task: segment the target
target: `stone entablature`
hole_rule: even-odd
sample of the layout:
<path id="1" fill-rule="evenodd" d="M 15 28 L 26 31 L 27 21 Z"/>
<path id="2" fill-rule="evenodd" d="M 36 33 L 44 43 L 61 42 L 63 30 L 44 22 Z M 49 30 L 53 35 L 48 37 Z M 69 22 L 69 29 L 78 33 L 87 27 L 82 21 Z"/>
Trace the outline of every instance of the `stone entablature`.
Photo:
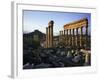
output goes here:
<path id="1" fill-rule="evenodd" d="M 69 29 L 73 29 L 80 28 L 84 26 L 86 27 L 88 24 L 88 20 L 89 19 L 86 18 L 76 21 L 66 24 L 62 27 L 64 27 L 64 30 Z"/>

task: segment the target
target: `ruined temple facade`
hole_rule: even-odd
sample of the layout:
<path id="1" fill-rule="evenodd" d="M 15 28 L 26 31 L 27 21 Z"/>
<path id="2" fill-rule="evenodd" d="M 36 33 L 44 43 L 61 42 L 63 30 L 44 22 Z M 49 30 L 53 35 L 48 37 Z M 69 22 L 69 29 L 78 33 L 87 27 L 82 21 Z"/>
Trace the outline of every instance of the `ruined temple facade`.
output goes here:
<path id="1" fill-rule="evenodd" d="M 89 19 L 85 18 L 68 24 L 66 24 L 63 26 L 64 30 L 60 31 L 60 42 L 63 42 L 68 46 L 80 48 L 86 47 L 84 48 L 88 47 L 88 20 Z M 85 28 L 85 32 L 84 30 L 85 34 L 83 34 L 83 33 L 83 28 Z"/>

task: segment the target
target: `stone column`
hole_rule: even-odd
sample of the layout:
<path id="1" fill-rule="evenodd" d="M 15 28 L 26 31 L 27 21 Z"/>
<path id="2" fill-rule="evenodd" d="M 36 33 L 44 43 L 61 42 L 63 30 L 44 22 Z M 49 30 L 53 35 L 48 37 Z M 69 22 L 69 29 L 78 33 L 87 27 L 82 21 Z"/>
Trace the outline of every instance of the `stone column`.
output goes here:
<path id="1" fill-rule="evenodd" d="M 60 31 L 60 42 L 62 42 L 62 31 Z"/>
<path id="2" fill-rule="evenodd" d="M 67 40 L 67 44 L 69 47 L 69 29 L 66 31 L 68 31 Z"/>
<path id="3" fill-rule="evenodd" d="M 48 48 L 48 27 L 46 27 L 46 48 Z"/>
<path id="4" fill-rule="evenodd" d="M 74 35 L 74 29 L 72 29 L 72 45 L 74 48 L 74 39 L 75 41 L 74 37 L 75 33 Z"/>
<path id="5" fill-rule="evenodd" d="M 78 28 L 76 28 L 76 47 L 78 47 Z"/>
<path id="6" fill-rule="evenodd" d="M 61 31 L 59 31 L 60 35 L 59 33 L 59 43 L 61 40 Z"/>
<path id="7" fill-rule="evenodd" d="M 70 28 L 69 33 L 70 33 L 69 38 L 69 45 L 71 48 L 71 30 Z"/>
<path id="8" fill-rule="evenodd" d="M 82 45 L 83 37 L 83 27 L 81 27 L 80 30 L 80 47 L 82 47 L 83 43 Z"/>
<path id="9" fill-rule="evenodd" d="M 50 37 L 49 35 L 50 39 L 49 37 L 50 41 L 50 47 L 52 47 L 51 44 L 52 46 L 52 42 L 51 37 L 52 39 L 51 30 L 52 30 L 51 27 L 52 26 L 49 27 L 50 31 Z"/>
<path id="10" fill-rule="evenodd" d="M 50 27 L 50 47 L 53 47 L 53 27 Z"/>
<path id="11" fill-rule="evenodd" d="M 86 42 L 85 40 L 86 48 L 87 46 L 88 42 L 87 44 L 88 40 L 88 21 L 87 19 L 86 28 L 86 40 L 85 38 Z"/>
<path id="12" fill-rule="evenodd" d="M 62 32 L 62 43 L 63 41 L 63 30 Z"/>
<path id="13" fill-rule="evenodd" d="M 52 35 L 51 40 L 51 45 L 53 48 L 53 25 L 51 28 L 51 37 Z"/>
<path id="14" fill-rule="evenodd" d="M 50 21 L 48 25 L 49 29 L 49 47 L 53 47 L 53 26 L 54 22 L 52 21 Z"/>
<path id="15" fill-rule="evenodd" d="M 66 45 L 68 45 L 68 28 L 66 31 Z"/>
<path id="16" fill-rule="evenodd" d="M 50 27 L 48 27 L 48 49 L 50 46 Z"/>

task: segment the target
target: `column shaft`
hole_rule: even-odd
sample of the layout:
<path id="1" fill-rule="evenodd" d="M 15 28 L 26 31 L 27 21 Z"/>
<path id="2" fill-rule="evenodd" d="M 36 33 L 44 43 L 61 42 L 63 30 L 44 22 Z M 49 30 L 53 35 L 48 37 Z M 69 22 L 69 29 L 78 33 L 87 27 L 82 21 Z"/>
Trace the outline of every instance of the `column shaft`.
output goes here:
<path id="1" fill-rule="evenodd" d="M 76 28 L 76 47 L 78 47 L 78 28 Z"/>
<path id="2" fill-rule="evenodd" d="M 72 29 L 73 36 L 72 37 L 72 45 L 74 48 L 74 39 L 75 41 L 74 36 L 74 29 Z"/>
<path id="3" fill-rule="evenodd" d="M 63 31 L 61 31 L 62 35 L 61 36 L 61 42 L 63 42 Z"/>
<path id="4" fill-rule="evenodd" d="M 68 35 L 67 38 L 68 36 L 67 41 L 68 44 L 67 44 L 69 47 L 69 28 L 68 30 Z"/>
<path id="5" fill-rule="evenodd" d="M 69 45 L 71 48 L 71 29 L 68 31 L 70 31 L 69 40 Z"/>
<path id="6" fill-rule="evenodd" d="M 68 28 L 66 31 L 66 45 L 68 45 Z"/>
<path id="7" fill-rule="evenodd" d="M 51 47 L 53 47 L 53 27 L 51 27 Z"/>
<path id="8" fill-rule="evenodd" d="M 81 27 L 80 30 L 80 47 L 82 47 L 83 43 L 82 45 L 83 37 L 83 27 Z"/>
<path id="9" fill-rule="evenodd" d="M 49 38 L 50 36 L 49 40 L 50 38 L 50 48 L 52 43 L 51 40 L 52 42 L 51 37 L 52 39 L 51 32 L 51 27 L 48 29 L 50 29 L 50 33 Z"/>
<path id="10" fill-rule="evenodd" d="M 87 48 L 88 45 L 88 25 L 87 23 L 86 30 L 86 39 L 85 42 Z"/>
<path id="11" fill-rule="evenodd" d="M 50 27 L 48 27 L 48 47 L 50 47 Z"/>
<path id="12" fill-rule="evenodd" d="M 48 27 L 46 27 L 46 48 L 48 48 Z"/>

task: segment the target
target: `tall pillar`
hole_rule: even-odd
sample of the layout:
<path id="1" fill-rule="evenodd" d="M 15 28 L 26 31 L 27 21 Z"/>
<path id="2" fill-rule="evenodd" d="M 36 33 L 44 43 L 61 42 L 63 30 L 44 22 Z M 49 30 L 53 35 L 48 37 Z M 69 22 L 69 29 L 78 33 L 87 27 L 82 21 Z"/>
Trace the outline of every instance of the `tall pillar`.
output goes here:
<path id="1" fill-rule="evenodd" d="M 82 47 L 83 43 L 82 45 L 83 37 L 83 27 L 81 27 L 80 30 L 80 47 Z"/>
<path id="2" fill-rule="evenodd" d="M 59 36 L 60 40 L 59 38 L 60 42 L 62 42 L 62 31 L 60 31 L 60 38 Z"/>
<path id="3" fill-rule="evenodd" d="M 50 27 L 50 47 L 53 47 L 53 27 Z"/>
<path id="4" fill-rule="evenodd" d="M 67 40 L 67 44 L 69 47 L 69 30 L 68 28 L 68 33 Z"/>
<path id="5" fill-rule="evenodd" d="M 88 21 L 87 19 L 86 28 L 86 38 L 85 42 L 86 46 L 87 47 L 88 42 L 87 44 L 88 40 Z"/>
<path id="6" fill-rule="evenodd" d="M 76 28 L 76 47 L 78 47 L 78 28 Z"/>
<path id="7" fill-rule="evenodd" d="M 52 34 L 51 36 L 52 32 L 51 34 L 52 29 L 53 28 L 49 27 L 50 31 L 50 36 L 49 34 L 50 38 L 50 47 L 52 47 Z"/>
<path id="8" fill-rule="evenodd" d="M 52 42 L 51 46 L 53 47 L 53 27 L 52 25 L 51 36 L 52 36 L 51 39 L 51 44 Z"/>
<path id="9" fill-rule="evenodd" d="M 50 27 L 48 27 L 48 49 L 50 46 Z"/>
<path id="10" fill-rule="evenodd" d="M 63 30 L 62 32 L 62 43 L 63 41 Z"/>
<path id="11" fill-rule="evenodd" d="M 69 37 L 69 46 L 71 46 L 71 29 L 68 31 L 70 31 L 69 34 L 70 32 Z"/>
<path id="12" fill-rule="evenodd" d="M 66 31 L 66 43 L 68 46 L 68 28 Z"/>
<path id="13" fill-rule="evenodd" d="M 72 29 L 72 45 L 74 48 L 74 39 L 75 41 L 74 36 L 74 29 Z"/>
<path id="14" fill-rule="evenodd" d="M 59 33 L 59 42 L 61 42 L 61 31 L 59 31 L 60 35 Z"/>
<path id="15" fill-rule="evenodd" d="M 54 22 L 52 21 L 50 21 L 48 25 L 49 31 L 49 47 L 53 47 L 53 26 Z"/>
<path id="16" fill-rule="evenodd" d="M 48 48 L 48 27 L 46 27 L 46 48 Z"/>

